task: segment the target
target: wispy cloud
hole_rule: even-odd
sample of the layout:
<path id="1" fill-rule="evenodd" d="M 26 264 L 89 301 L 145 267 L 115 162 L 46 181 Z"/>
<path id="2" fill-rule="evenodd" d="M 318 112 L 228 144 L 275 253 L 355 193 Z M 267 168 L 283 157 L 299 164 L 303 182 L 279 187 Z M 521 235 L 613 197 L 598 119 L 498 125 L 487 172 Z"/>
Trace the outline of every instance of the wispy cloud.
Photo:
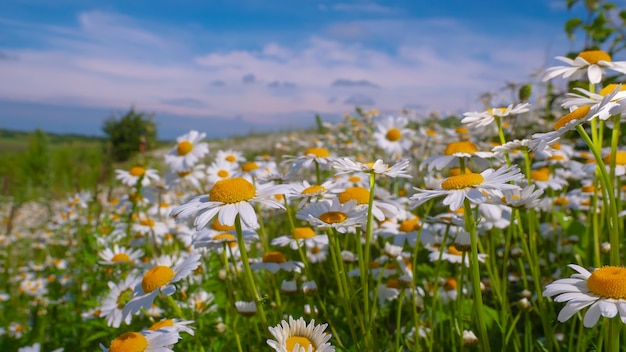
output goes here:
<path id="1" fill-rule="evenodd" d="M 0 20 L 2 28 L 30 42 L 43 44 L 27 47 L 0 47 L 0 54 L 20 60 L 0 60 L 0 99 L 53 104 L 124 109 L 131 105 L 160 114 L 203 117 L 209 116 L 233 119 L 239 116 L 248 121 L 270 124 L 284 123 L 287 116 L 306 113 L 343 114 L 347 104 L 375 106 L 384 111 L 397 112 L 409 103 L 427 110 L 445 110 L 470 109 L 480 93 L 497 89 L 506 80 L 525 80 L 528 75 L 545 64 L 547 41 L 551 35 L 535 23 L 518 22 L 518 35 L 487 36 L 485 30 L 450 18 L 369 20 L 346 22 L 355 28 L 364 28 L 367 35 L 358 41 L 329 35 L 328 27 L 341 27 L 341 21 L 313 32 L 301 31 L 291 43 L 274 40 L 259 41 L 256 47 L 207 49 L 187 39 L 204 34 L 201 29 L 180 27 L 170 28 L 151 22 L 112 12 L 92 11 L 77 14 L 75 25 L 63 26 Z M 335 4 L 329 9 L 339 11 L 389 12 L 389 8 L 371 3 Z M 532 36 L 543 31 L 543 36 Z"/>

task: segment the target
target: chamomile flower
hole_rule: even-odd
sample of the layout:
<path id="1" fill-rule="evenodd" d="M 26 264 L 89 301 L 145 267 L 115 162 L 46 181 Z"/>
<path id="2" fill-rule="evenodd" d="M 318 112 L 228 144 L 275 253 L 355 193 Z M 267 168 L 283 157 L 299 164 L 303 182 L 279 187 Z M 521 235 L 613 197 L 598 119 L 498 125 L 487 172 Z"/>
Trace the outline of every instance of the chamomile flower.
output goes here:
<path id="1" fill-rule="evenodd" d="M 195 197 L 188 202 L 173 209 L 170 215 L 178 219 L 182 219 L 192 215 L 196 215 L 194 224 L 198 230 L 206 226 L 210 220 L 217 216 L 220 222 L 225 225 L 233 225 L 236 217 L 239 214 L 244 225 L 249 228 L 256 228 L 258 224 L 255 210 L 251 203 L 259 203 L 275 209 L 284 209 L 283 204 L 271 196 L 278 194 L 283 194 L 287 192 L 287 185 L 281 185 L 271 186 L 261 189 L 257 189 L 252 183 L 245 179 L 240 177 L 236 177 L 217 181 L 208 194 Z"/>
<path id="2" fill-rule="evenodd" d="M 397 117 L 389 116 L 381 122 L 376 122 L 376 130 L 373 135 L 379 147 L 387 152 L 388 154 L 397 159 L 402 156 L 403 152 L 410 149 L 413 142 L 412 139 L 414 132 L 406 127 L 409 121 L 404 117 Z"/>
<path id="3" fill-rule="evenodd" d="M 516 104 L 515 106 L 512 104 L 505 108 L 493 108 L 483 112 L 467 112 L 463 114 L 464 118 L 460 121 L 465 124 L 466 124 L 470 127 L 478 127 L 487 126 L 493 123 L 496 117 L 500 118 L 503 117 L 524 113 L 529 111 L 529 103 Z"/>
<path id="4" fill-rule="evenodd" d="M 542 141 L 545 143 L 556 141 L 566 133 L 574 129 L 579 125 L 587 122 L 596 117 L 606 121 L 614 112 L 610 111 L 619 106 L 612 102 L 615 96 L 620 90 L 622 86 L 619 85 L 615 87 L 613 91 L 605 95 L 600 102 L 590 107 L 591 106 L 584 105 L 580 107 L 570 107 L 570 113 L 565 115 L 554 123 L 554 130 L 546 133 L 537 133 L 532 135 L 533 139 Z"/>
<path id="5" fill-rule="evenodd" d="M 554 302 L 567 302 L 566 306 L 560 311 L 557 318 L 560 322 L 564 322 L 586 307 L 590 306 L 584 316 L 583 325 L 588 328 L 593 327 L 598 321 L 601 316 L 612 318 L 619 314 L 622 323 L 626 323 L 626 282 L 624 278 L 626 274 L 626 267 L 606 266 L 590 271 L 573 263 L 568 266 L 577 272 L 569 278 L 557 280 L 547 285 L 542 295 L 546 297 L 555 296 Z"/>
<path id="6" fill-rule="evenodd" d="M 430 261 L 435 261 L 442 260 L 450 262 L 455 264 L 462 263 L 468 267 L 470 266 L 469 253 L 460 251 L 453 245 L 445 248 L 432 248 L 429 257 Z M 487 256 L 486 254 L 478 253 L 478 261 L 484 264 L 484 261 Z"/>
<path id="7" fill-rule="evenodd" d="M 582 88 L 576 88 L 572 89 L 577 93 L 567 93 L 561 107 L 568 109 L 572 107 L 588 106 L 592 106 L 602 101 L 605 96 L 615 90 L 618 85 L 616 84 L 609 84 L 597 93 L 593 93 Z M 612 101 L 617 101 L 626 98 L 626 86 L 621 86 Z"/>
<path id="8" fill-rule="evenodd" d="M 165 162 L 173 172 L 177 172 L 191 170 L 200 159 L 209 152 L 209 147 L 207 143 L 199 143 L 206 135 L 206 133 L 200 133 L 192 129 L 190 132 L 177 138 L 177 145 L 173 147 L 167 155 L 165 155 Z"/>
<path id="9" fill-rule="evenodd" d="M 147 169 L 141 166 L 134 166 L 129 171 L 120 169 L 115 170 L 116 174 L 116 179 L 121 181 L 125 185 L 132 187 L 136 186 L 140 178 L 141 180 L 141 185 L 144 187 L 150 185 L 152 181 L 158 181 L 160 178 L 156 169 Z"/>
<path id="10" fill-rule="evenodd" d="M 332 202 L 328 201 L 321 201 L 316 203 L 312 203 L 297 213 L 296 218 L 307 221 L 313 226 L 322 229 L 329 228 L 333 228 L 342 233 L 346 233 L 354 227 L 362 225 L 366 221 L 367 209 L 365 208 L 356 209 L 357 201 L 353 200 L 349 201 L 344 204 L 341 203 L 337 197 Z"/>
<path id="11" fill-rule="evenodd" d="M 331 154 L 326 148 L 322 147 L 313 147 L 305 150 L 303 154 L 297 157 L 289 156 L 284 157 L 286 163 L 291 163 L 289 174 L 295 174 L 302 168 L 308 169 L 313 166 L 318 165 L 321 169 L 325 170 L 330 168 L 333 159 Z"/>
<path id="12" fill-rule="evenodd" d="M 228 149 L 226 150 L 219 150 L 216 154 L 215 158 L 216 162 L 224 161 L 235 165 L 241 162 L 245 162 L 245 159 L 242 152 L 233 150 L 232 149 Z"/>
<path id="13" fill-rule="evenodd" d="M 275 339 L 268 339 L 267 344 L 277 352 L 309 352 L 313 351 L 320 352 L 334 352 L 335 348 L 328 342 L 333 335 L 324 332 L 328 324 L 315 325 L 315 320 L 313 320 L 307 325 L 306 321 L 302 318 L 295 320 L 291 315 L 288 322 L 283 320 L 280 325 L 267 328 Z"/>
<path id="14" fill-rule="evenodd" d="M 291 200 L 300 199 L 300 201 L 296 207 L 301 208 L 308 203 L 312 202 L 316 202 L 322 199 L 332 197 L 332 193 L 339 188 L 339 184 L 331 180 L 326 181 L 320 185 L 311 185 L 308 181 L 304 181 L 290 184 L 290 190 L 287 197 Z"/>
<path id="15" fill-rule="evenodd" d="M 98 253 L 101 259 L 98 264 L 105 265 L 112 265 L 124 263 L 128 263 L 133 264 L 141 258 L 144 254 L 143 250 L 139 249 L 130 249 L 118 246 L 116 243 L 113 248 L 114 249 L 106 248 Z"/>
<path id="16" fill-rule="evenodd" d="M 194 336 L 194 331 L 189 325 L 195 322 L 190 320 L 172 319 L 164 319 L 160 321 L 153 324 L 148 330 L 153 331 L 159 331 L 163 330 L 167 331 L 184 332 L 188 334 Z"/>
<path id="17" fill-rule="evenodd" d="M 118 328 L 123 320 L 126 324 L 130 324 L 132 319 L 132 313 L 124 316 L 122 310 L 125 305 L 131 300 L 134 288 L 141 282 L 141 278 L 129 274 L 124 281 L 117 284 L 111 281 L 108 282 L 110 292 L 104 299 L 101 307 L 99 317 L 105 318 L 108 326 Z"/>
<path id="18" fill-rule="evenodd" d="M 236 174 L 238 166 L 236 163 L 232 163 L 225 160 L 217 159 L 206 169 L 207 179 L 211 185 L 219 181 L 232 177 Z"/>
<path id="19" fill-rule="evenodd" d="M 147 272 L 143 276 L 141 284 L 136 285 L 134 292 L 134 297 L 124 306 L 122 314 L 124 317 L 137 312 L 142 308 L 146 309 L 150 307 L 158 293 L 161 292 L 166 295 L 171 295 L 177 290 L 173 284 L 190 275 L 200 264 L 200 254 L 191 254 L 188 258 L 181 260 L 173 267 L 162 265 L 158 265 L 153 267 Z"/>
<path id="20" fill-rule="evenodd" d="M 291 235 L 292 236 L 282 236 L 274 238 L 271 242 L 272 245 L 283 247 L 288 246 L 292 249 L 297 250 L 299 246 L 305 245 L 310 248 L 315 247 L 322 247 L 328 245 L 328 237 L 325 235 L 318 235 L 314 232 L 312 228 L 308 227 L 296 227 Z"/>
<path id="21" fill-rule="evenodd" d="M 153 331 L 147 330 L 140 332 L 131 332 L 125 333 L 119 336 L 112 341 L 108 349 L 100 343 L 100 346 L 103 352 L 123 352 L 130 351 L 153 352 L 174 352 L 171 348 L 181 338 L 177 331 L 169 330 Z"/>
<path id="22" fill-rule="evenodd" d="M 496 190 L 501 191 L 520 188 L 516 185 L 509 184 L 510 181 L 517 181 L 523 178 L 518 167 L 514 166 L 510 168 L 503 166 L 496 170 L 488 169 L 479 174 L 475 173 L 462 174 L 450 177 L 442 181 L 439 185 L 438 189 L 430 190 L 415 188 L 417 192 L 410 199 L 412 203 L 412 207 L 416 207 L 431 199 L 444 196 L 443 205 L 449 205 L 451 210 L 455 211 L 461 207 L 465 198 L 475 203 L 485 202 L 486 196 L 483 192 L 489 194 Z"/>
<path id="23" fill-rule="evenodd" d="M 384 164 L 382 160 L 378 159 L 373 163 L 363 163 L 354 161 L 349 158 L 336 158 L 333 165 L 338 174 L 352 173 L 354 172 L 373 173 L 394 178 L 398 177 L 401 178 L 412 178 L 412 176 L 407 173 L 407 169 L 409 166 L 409 159 L 402 160 L 391 166 Z"/>
<path id="24" fill-rule="evenodd" d="M 626 62 L 613 62 L 611 56 L 607 53 L 601 50 L 581 51 L 574 60 L 559 55 L 555 58 L 567 64 L 570 66 L 561 66 L 551 67 L 546 70 L 543 76 L 543 81 L 547 81 L 553 78 L 560 76 L 564 78 L 570 78 L 576 80 L 582 77 L 586 72 L 589 83 L 596 84 L 602 81 L 604 70 L 607 68 L 622 73 L 626 73 Z"/>
<path id="25" fill-rule="evenodd" d="M 481 152 L 473 142 L 469 141 L 450 142 L 446 147 L 443 156 L 433 156 L 424 160 L 420 166 L 420 168 L 427 167 L 429 171 L 436 170 L 440 170 L 450 165 L 453 161 L 457 161 L 461 158 L 469 159 L 473 157 L 484 158 L 489 158 L 494 156 L 494 152 Z"/>
<path id="26" fill-rule="evenodd" d="M 260 262 L 252 264 L 250 268 L 254 270 L 259 269 L 264 269 L 269 271 L 273 273 L 277 273 L 280 270 L 291 272 L 291 271 L 299 273 L 304 266 L 304 264 L 300 262 L 292 261 L 287 260 L 285 256 L 280 252 L 274 251 L 272 252 L 268 252 L 264 254 Z"/>

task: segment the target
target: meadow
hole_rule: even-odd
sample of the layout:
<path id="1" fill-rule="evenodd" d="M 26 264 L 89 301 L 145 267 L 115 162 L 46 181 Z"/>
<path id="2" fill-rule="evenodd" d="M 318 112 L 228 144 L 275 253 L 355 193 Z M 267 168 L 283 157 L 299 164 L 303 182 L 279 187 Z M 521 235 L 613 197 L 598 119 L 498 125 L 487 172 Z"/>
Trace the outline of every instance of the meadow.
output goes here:
<path id="1" fill-rule="evenodd" d="M 317 119 L 317 129 L 210 141 L 203 131 L 192 130 L 155 150 L 143 150 L 127 162 L 111 163 L 99 138 L 49 136 L 40 131 L 24 136 L 8 130 L 0 135 L 0 220 L 0 351 L 282 351 L 621 351 L 626 321 L 626 272 L 623 246 L 626 155 L 623 120 L 626 110 L 626 90 L 619 83 L 626 72 L 626 62 L 614 61 L 610 53 L 595 48 L 559 58 L 562 64 L 544 70 L 541 82 L 516 85 L 508 102 L 485 101 L 485 110 L 444 117 L 411 112 L 390 116 L 359 108 L 334 124 Z M 559 91 L 550 81 L 562 77 L 570 80 L 567 90 Z"/>

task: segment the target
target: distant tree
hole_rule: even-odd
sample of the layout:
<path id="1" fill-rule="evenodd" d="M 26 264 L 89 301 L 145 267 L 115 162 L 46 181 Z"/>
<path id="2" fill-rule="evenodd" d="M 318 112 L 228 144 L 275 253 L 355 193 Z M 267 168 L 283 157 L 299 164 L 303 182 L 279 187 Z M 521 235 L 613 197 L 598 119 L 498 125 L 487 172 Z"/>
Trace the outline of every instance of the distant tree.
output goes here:
<path id="1" fill-rule="evenodd" d="M 28 181 L 33 185 L 41 186 L 44 190 L 48 189 L 50 181 L 50 164 L 49 139 L 46 133 L 40 129 L 38 129 L 29 136 L 29 144 L 23 162 L 23 166 L 24 174 L 27 175 Z"/>
<path id="2" fill-rule="evenodd" d="M 107 135 L 109 144 L 109 151 L 113 160 L 118 162 L 125 161 L 138 152 L 143 152 L 150 149 L 155 145 L 157 138 L 157 132 L 156 125 L 153 120 L 153 114 L 148 114 L 141 112 L 136 112 L 132 107 L 127 113 L 121 116 L 112 116 L 105 120 L 102 130 Z"/>

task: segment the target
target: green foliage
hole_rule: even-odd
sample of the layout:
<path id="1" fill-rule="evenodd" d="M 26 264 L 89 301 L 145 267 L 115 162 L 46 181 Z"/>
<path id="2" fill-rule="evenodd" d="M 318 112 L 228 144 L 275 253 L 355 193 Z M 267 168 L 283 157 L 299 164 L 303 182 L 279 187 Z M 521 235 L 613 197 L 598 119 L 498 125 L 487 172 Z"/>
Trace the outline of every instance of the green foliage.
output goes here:
<path id="1" fill-rule="evenodd" d="M 108 152 L 114 161 L 121 162 L 129 160 L 135 154 L 153 148 L 156 142 L 157 136 L 156 124 L 152 121 L 153 115 L 135 111 L 132 107 L 125 115 L 116 117 L 112 116 L 105 121 L 102 130 L 108 137 L 109 141 Z"/>
<path id="2" fill-rule="evenodd" d="M 587 0 L 583 2 L 588 15 L 584 19 L 577 17 L 571 18 L 565 23 L 564 30 L 570 39 L 574 39 L 576 33 L 582 31 L 585 37 L 584 48 L 588 50 L 604 47 L 606 52 L 612 55 L 626 48 L 626 32 L 624 28 L 626 24 L 626 11 L 622 10 L 620 11 L 615 3 L 598 0 Z M 567 8 L 571 9 L 579 0 L 566 0 Z"/>

